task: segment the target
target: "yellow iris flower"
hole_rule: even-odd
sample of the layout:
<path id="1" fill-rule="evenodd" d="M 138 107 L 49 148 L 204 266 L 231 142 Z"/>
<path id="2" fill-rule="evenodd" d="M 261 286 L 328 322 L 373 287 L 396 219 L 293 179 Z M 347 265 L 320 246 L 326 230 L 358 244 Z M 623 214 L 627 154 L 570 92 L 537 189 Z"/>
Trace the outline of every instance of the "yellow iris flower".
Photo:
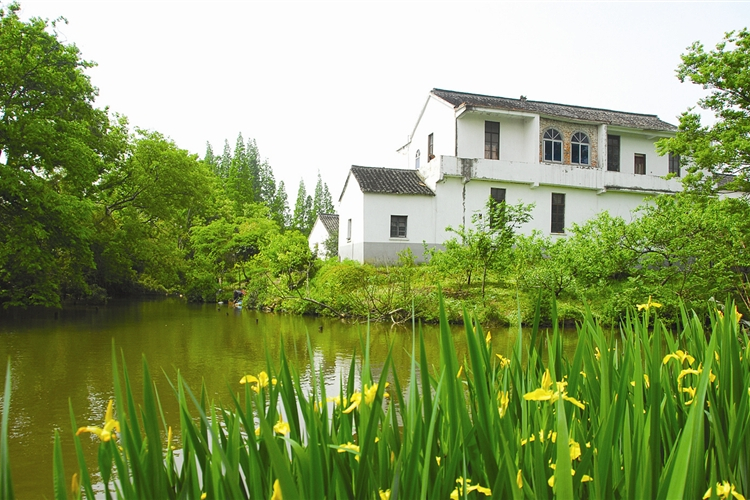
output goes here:
<path id="1" fill-rule="evenodd" d="M 453 491 L 449 497 L 453 500 L 458 500 L 464 493 L 464 489 L 467 494 L 473 491 L 477 491 L 482 494 L 486 496 L 491 496 L 492 494 L 491 489 L 477 485 L 468 485 L 471 481 L 470 479 L 466 479 L 465 482 L 463 477 L 459 477 L 456 481 L 459 485 Z"/>
<path id="2" fill-rule="evenodd" d="M 721 483 L 717 483 L 715 488 L 717 497 L 721 499 L 727 499 L 731 496 L 738 500 L 745 500 L 745 497 L 737 491 L 734 485 L 730 485 L 727 481 Z M 712 488 L 709 488 L 704 495 L 702 499 L 707 499 L 711 497 Z"/>
<path id="3" fill-rule="evenodd" d="M 355 460 L 359 462 L 360 456 L 360 447 L 350 442 L 346 443 L 337 447 L 338 453 L 350 452 L 355 455 Z"/>
<path id="4" fill-rule="evenodd" d="M 273 429 L 276 433 L 280 434 L 285 435 L 289 434 L 290 430 L 290 427 L 288 423 L 283 421 L 280 416 L 278 422 L 274 425 Z"/>
<path id="5" fill-rule="evenodd" d="M 654 301 L 653 302 L 651 296 L 649 296 L 648 302 L 644 304 L 639 304 L 637 305 L 637 309 L 638 311 L 645 310 L 649 311 L 648 310 L 653 307 L 658 308 L 662 307 L 662 304 Z"/>
<path id="6" fill-rule="evenodd" d="M 364 397 L 365 403 L 369 405 L 373 403 L 377 394 L 378 389 L 378 385 L 377 383 L 370 386 L 365 385 L 364 390 Z M 347 414 L 352 412 L 355 409 L 359 407 L 362 402 L 363 394 L 360 392 L 356 392 L 351 395 L 350 400 L 351 405 L 344 410 L 343 409 L 343 413 Z M 386 392 L 383 397 L 388 397 Z M 387 389 L 388 384 L 386 384 Z"/>
<path id="7" fill-rule="evenodd" d="M 273 487 L 273 491 L 272 495 L 271 500 L 283 500 L 282 495 L 280 484 L 279 480 L 277 478 L 274 482 Z"/>
<path id="8" fill-rule="evenodd" d="M 665 366 L 670 359 L 674 359 L 678 360 L 682 364 L 686 359 L 691 366 L 696 359 L 685 351 L 678 350 L 673 353 L 666 355 L 663 359 L 663 363 Z"/>
<path id="9" fill-rule="evenodd" d="M 106 442 L 110 441 L 115 434 L 120 432 L 120 426 L 118 421 L 113 418 L 113 400 L 110 398 L 105 416 L 105 420 L 104 427 L 90 426 L 81 427 L 77 430 L 76 435 L 79 435 L 84 432 L 88 432 L 97 435 L 101 441 Z"/>
<path id="10" fill-rule="evenodd" d="M 498 395 L 499 405 L 499 414 L 501 418 L 506 414 L 509 403 L 509 391 L 499 391 Z"/>
<path id="11" fill-rule="evenodd" d="M 239 384 L 251 384 L 251 389 L 257 393 L 259 393 L 261 388 L 266 388 L 269 384 L 269 380 L 273 385 L 277 385 L 277 379 L 274 377 L 270 379 L 268 375 L 265 371 L 261 371 L 257 377 L 253 375 L 246 375 L 240 379 Z"/>
<path id="12" fill-rule="evenodd" d="M 510 359 L 506 358 L 500 354 L 496 354 L 496 355 L 499 359 L 500 360 L 499 365 L 501 369 L 505 368 L 509 366 L 511 362 Z"/>
<path id="13" fill-rule="evenodd" d="M 555 403 L 561 396 L 563 400 L 570 402 L 581 409 L 586 409 L 583 403 L 567 395 L 568 394 L 564 390 L 567 384 L 565 381 L 560 382 L 556 382 L 556 391 L 551 390 L 552 382 L 549 370 L 546 370 L 542 378 L 542 387 L 535 390 L 524 395 L 524 399 L 528 401 L 548 401 L 551 403 Z"/>

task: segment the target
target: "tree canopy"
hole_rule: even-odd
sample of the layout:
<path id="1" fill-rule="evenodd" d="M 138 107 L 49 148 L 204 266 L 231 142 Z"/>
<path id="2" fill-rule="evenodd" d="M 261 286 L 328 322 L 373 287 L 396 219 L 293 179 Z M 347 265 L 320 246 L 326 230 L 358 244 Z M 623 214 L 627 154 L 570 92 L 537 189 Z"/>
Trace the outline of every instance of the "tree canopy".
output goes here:
<path id="1" fill-rule="evenodd" d="M 681 115 L 676 137 L 660 141 L 661 151 L 680 155 L 684 158 L 689 158 L 692 175 L 688 180 L 704 186 L 726 181 L 729 174 L 734 180 L 732 187 L 746 191 L 750 187 L 750 32 L 746 28 L 739 31 L 729 31 L 714 50 L 706 50 L 701 42 L 695 42 L 682 57 L 682 62 L 676 72 L 681 82 L 687 81 L 701 86 L 709 92 L 697 104 L 701 109 L 712 112 L 716 121 L 711 125 L 704 125 L 698 112 L 692 108 Z"/>

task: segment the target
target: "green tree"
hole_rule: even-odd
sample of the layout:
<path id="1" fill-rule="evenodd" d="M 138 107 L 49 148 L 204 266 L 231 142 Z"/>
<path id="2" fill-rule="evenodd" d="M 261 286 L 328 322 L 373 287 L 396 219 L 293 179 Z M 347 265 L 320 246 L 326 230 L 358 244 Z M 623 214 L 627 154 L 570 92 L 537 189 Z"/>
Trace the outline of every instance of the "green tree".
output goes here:
<path id="1" fill-rule="evenodd" d="M 291 223 L 289 211 L 289 207 L 287 193 L 286 193 L 284 181 L 283 180 L 279 182 L 278 187 L 271 203 L 269 206 L 271 218 L 276 221 L 280 228 L 283 230 L 290 227 Z"/>
<path id="2" fill-rule="evenodd" d="M 87 291 L 86 276 L 93 266 L 93 257 L 89 244 L 93 233 L 92 220 L 93 203 L 88 197 L 101 176 L 123 155 L 126 138 L 117 122 L 111 123 L 107 113 L 92 106 L 97 93 L 85 71 L 94 65 L 82 59 L 77 47 L 59 42 L 56 23 L 34 18 L 25 23 L 18 16 L 19 5 L 13 3 L 0 10 L 0 303 L 6 305 L 59 305 L 61 296 L 71 290 Z"/>
<path id="3" fill-rule="evenodd" d="M 706 51 L 700 42 L 695 42 L 682 57 L 682 62 L 677 69 L 677 75 L 681 82 L 687 81 L 700 85 L 709 91 L 707 96 L 698 101 L 698 107 L 713 113 L 715 120 L 712 125 L 702 125 L 700 114 L 690 109 L 681 115 L 678 132 L 675 137 L 661 140 L 659 144 L 660 152 L 678 154 L 690 160 L 692 176 L 688 179 L 694 186 L 707 185 L 711 187 L 726 174 L 737 176 L 732 187 L 746 191 L 750 188 L 750 80 L 750 32 L 745 28 L 737 32 L 733 31 L 726 33 L 723 41 L 717 44 L 715 50 Z"/>
<path id="4" fill-rule="evenodd" d="M 313 225 L 319 214 L 333 214 L 335 211 L 332 198 L 328 189 L 328 186 L 322 180 L 320 172 L 318 171 L 317 181 L 314 193 L 313 204 L 313 210 L 311 218 Z"/>
<path id="5" fill-rule="evenodd" d="M 508 265 L 508 253 L 511 248 L 518 228 L 531 219 L 532 204 L 519 203 L 515 205 L 509 205 L 504 202 L 499 203 L 489 197 L 484 214 L 479 211 L 472 215 L 473 228 L 462 225 L 455 229 L 448 226 L 447 230 L 456 234 L 460 239 L 446 243 L 446 250 L 456 252 L 455 261 L 464 261 L 460 267 L 467 276 L 467 283 L 470 287 L 471 278 L 474 272 L 479 271 L 481 275 L 481 294 L 484 299 L 487 274 L 490 269 L 500 270 Z"/>
<path id="6" fill-rule="evenodd" d="M 307 236 L 311 230 L 315 220 L 313 217 L 313 198 L 307 194 L 304 182 L 301 178 L 299 186 L 291 223 L 292 227 Z"/>
<path id="7" fill-rule="evenodd" d="M 235 210 L 237 214 L 241 214 L 245 205 L 251 203 L 255 203 L 255 190 L 256 186 L 251 164 L 251 157 L 246 150 L 244 140 L 240 132 L 237 139 L 233 157 L 231 161 L 227 181 L 227 196 L 235 203 Z"/>
<path id="8" fill-rule="evenodd" d="M 216 190 L 212 175 L 205 164 L 157 132 L 138 130 L 130 146 L 131 153 L 102 179 L 97 197 L 95 258 L 97 263 L 94 281 L 101 288 L 122 290 L 131 289 L 134 284 L 150 289 L 176 288 L 180 283 L 180 274 L 184 265 L 184 246 L 195 218 L 216 210 L 211 205 Z"/>

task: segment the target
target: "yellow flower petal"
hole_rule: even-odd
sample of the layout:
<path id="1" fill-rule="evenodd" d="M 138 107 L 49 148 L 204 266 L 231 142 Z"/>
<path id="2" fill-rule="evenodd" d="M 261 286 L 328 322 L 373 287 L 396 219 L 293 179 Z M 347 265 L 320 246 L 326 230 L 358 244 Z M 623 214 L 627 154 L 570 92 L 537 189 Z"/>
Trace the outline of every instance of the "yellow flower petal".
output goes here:
<path id="1" fill-rule="evenodd" d="M 376 396 L 378 388 L 378 384 L 374 384 L 373 386 L 368 388 L 369 387 L 365 386 L 365 401 L 368 405 L 372 404 Z"/>
<path id="2" fill-rule="evenodd" d="M 273 487 L 273 491 L 272 495 L 271 500 L 283 500 L 282 495 L 282 493 L 279 480 L 277 478 L 274 482 Z"/>
<path id="3" fill-rule="evenodd" d="M 289 434 L 290 430 L 290 427 L 288 423 L 283 421 L 281 419 L 274 425 L 273 429 L 276 433 L 280 434 L 285 435 Z"/>
<path id="4" fill-rule="evenodd" d="M 583 476 L 581 479 L 581 483 L 593 481 L 593 479 L 591 476 L 587 475 L 583 475 Z"/>
<path id="5" fill-rule="evenodd" d="M 540 388 L 526 394 L 523 396 L 525 400 L 534 401 L 547 401 L 551 399 L 553 395 L 553 391 Z"/>
<path id="6" fill-rule="evenodd" d="M 354 392 L 350 398 L 350 402 L 351 402 L 350 406 L 343 410 L 343 413 L 347 414 L 350 413 L 361 404 L 362 394 L 358 392 Z"/>
<path id="7" fill-rule="evenodd" d="M 517 485 L 519 489 L 522 489 L 523 488 L 523 484 L 522 471 L 520 468 L 517 473 L 516 482 Z"/>
<path id="8" fill-rule="evenodd" d="M 240 384 L 244 384 L 248 383 L 252 384 L 256 384 L 259 382 L 258 381 L 257 377 L 248 374 L 241 378 L 239 382 Z"/>

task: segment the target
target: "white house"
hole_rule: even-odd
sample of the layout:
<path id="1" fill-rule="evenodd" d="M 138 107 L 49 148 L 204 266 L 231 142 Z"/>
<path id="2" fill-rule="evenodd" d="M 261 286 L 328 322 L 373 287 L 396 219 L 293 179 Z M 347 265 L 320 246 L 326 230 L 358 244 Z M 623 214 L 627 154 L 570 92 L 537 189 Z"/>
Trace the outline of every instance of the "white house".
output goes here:
<path id="1" fill-rule="evenodd" d="M 603 211 L 630 220 L 634 209 L 652 195 L 681 191 L 679 157 L 658 156 L 655 146 L 657 140 L 675 135 L 676 127 L 655 116 L 518 99 L 514 99 L 432 89 L 407 143 L 399 149 L 409 163 L 404 170 L 352 166 L 339 199 L 339 256 L 364 262 L 395 261 L 398 252 L 408 247 L 419 257 L 424 245 L 439 246 L 454 234 L 445 231 L 448 226 L 470 225 L 473 212 L 484 210 L 488 197 L 509 202 L 534 203 L 533 219 L 520 230 L 527 234 L 538 229 L 543 235 L 562 236 L 571 223 L 582 223 Z"/>
<path id="2" fill-rule="evenodd" d="M 339 218 L 337 214 L 318 214 L 308 239 L 309 246 L 312 252 L 317 253 L 320 257 L 327 258 L 330 254 L 330 250 L 327 246 L 326 243 L 330 237 L 337 234 L 339 229 Z"/>

